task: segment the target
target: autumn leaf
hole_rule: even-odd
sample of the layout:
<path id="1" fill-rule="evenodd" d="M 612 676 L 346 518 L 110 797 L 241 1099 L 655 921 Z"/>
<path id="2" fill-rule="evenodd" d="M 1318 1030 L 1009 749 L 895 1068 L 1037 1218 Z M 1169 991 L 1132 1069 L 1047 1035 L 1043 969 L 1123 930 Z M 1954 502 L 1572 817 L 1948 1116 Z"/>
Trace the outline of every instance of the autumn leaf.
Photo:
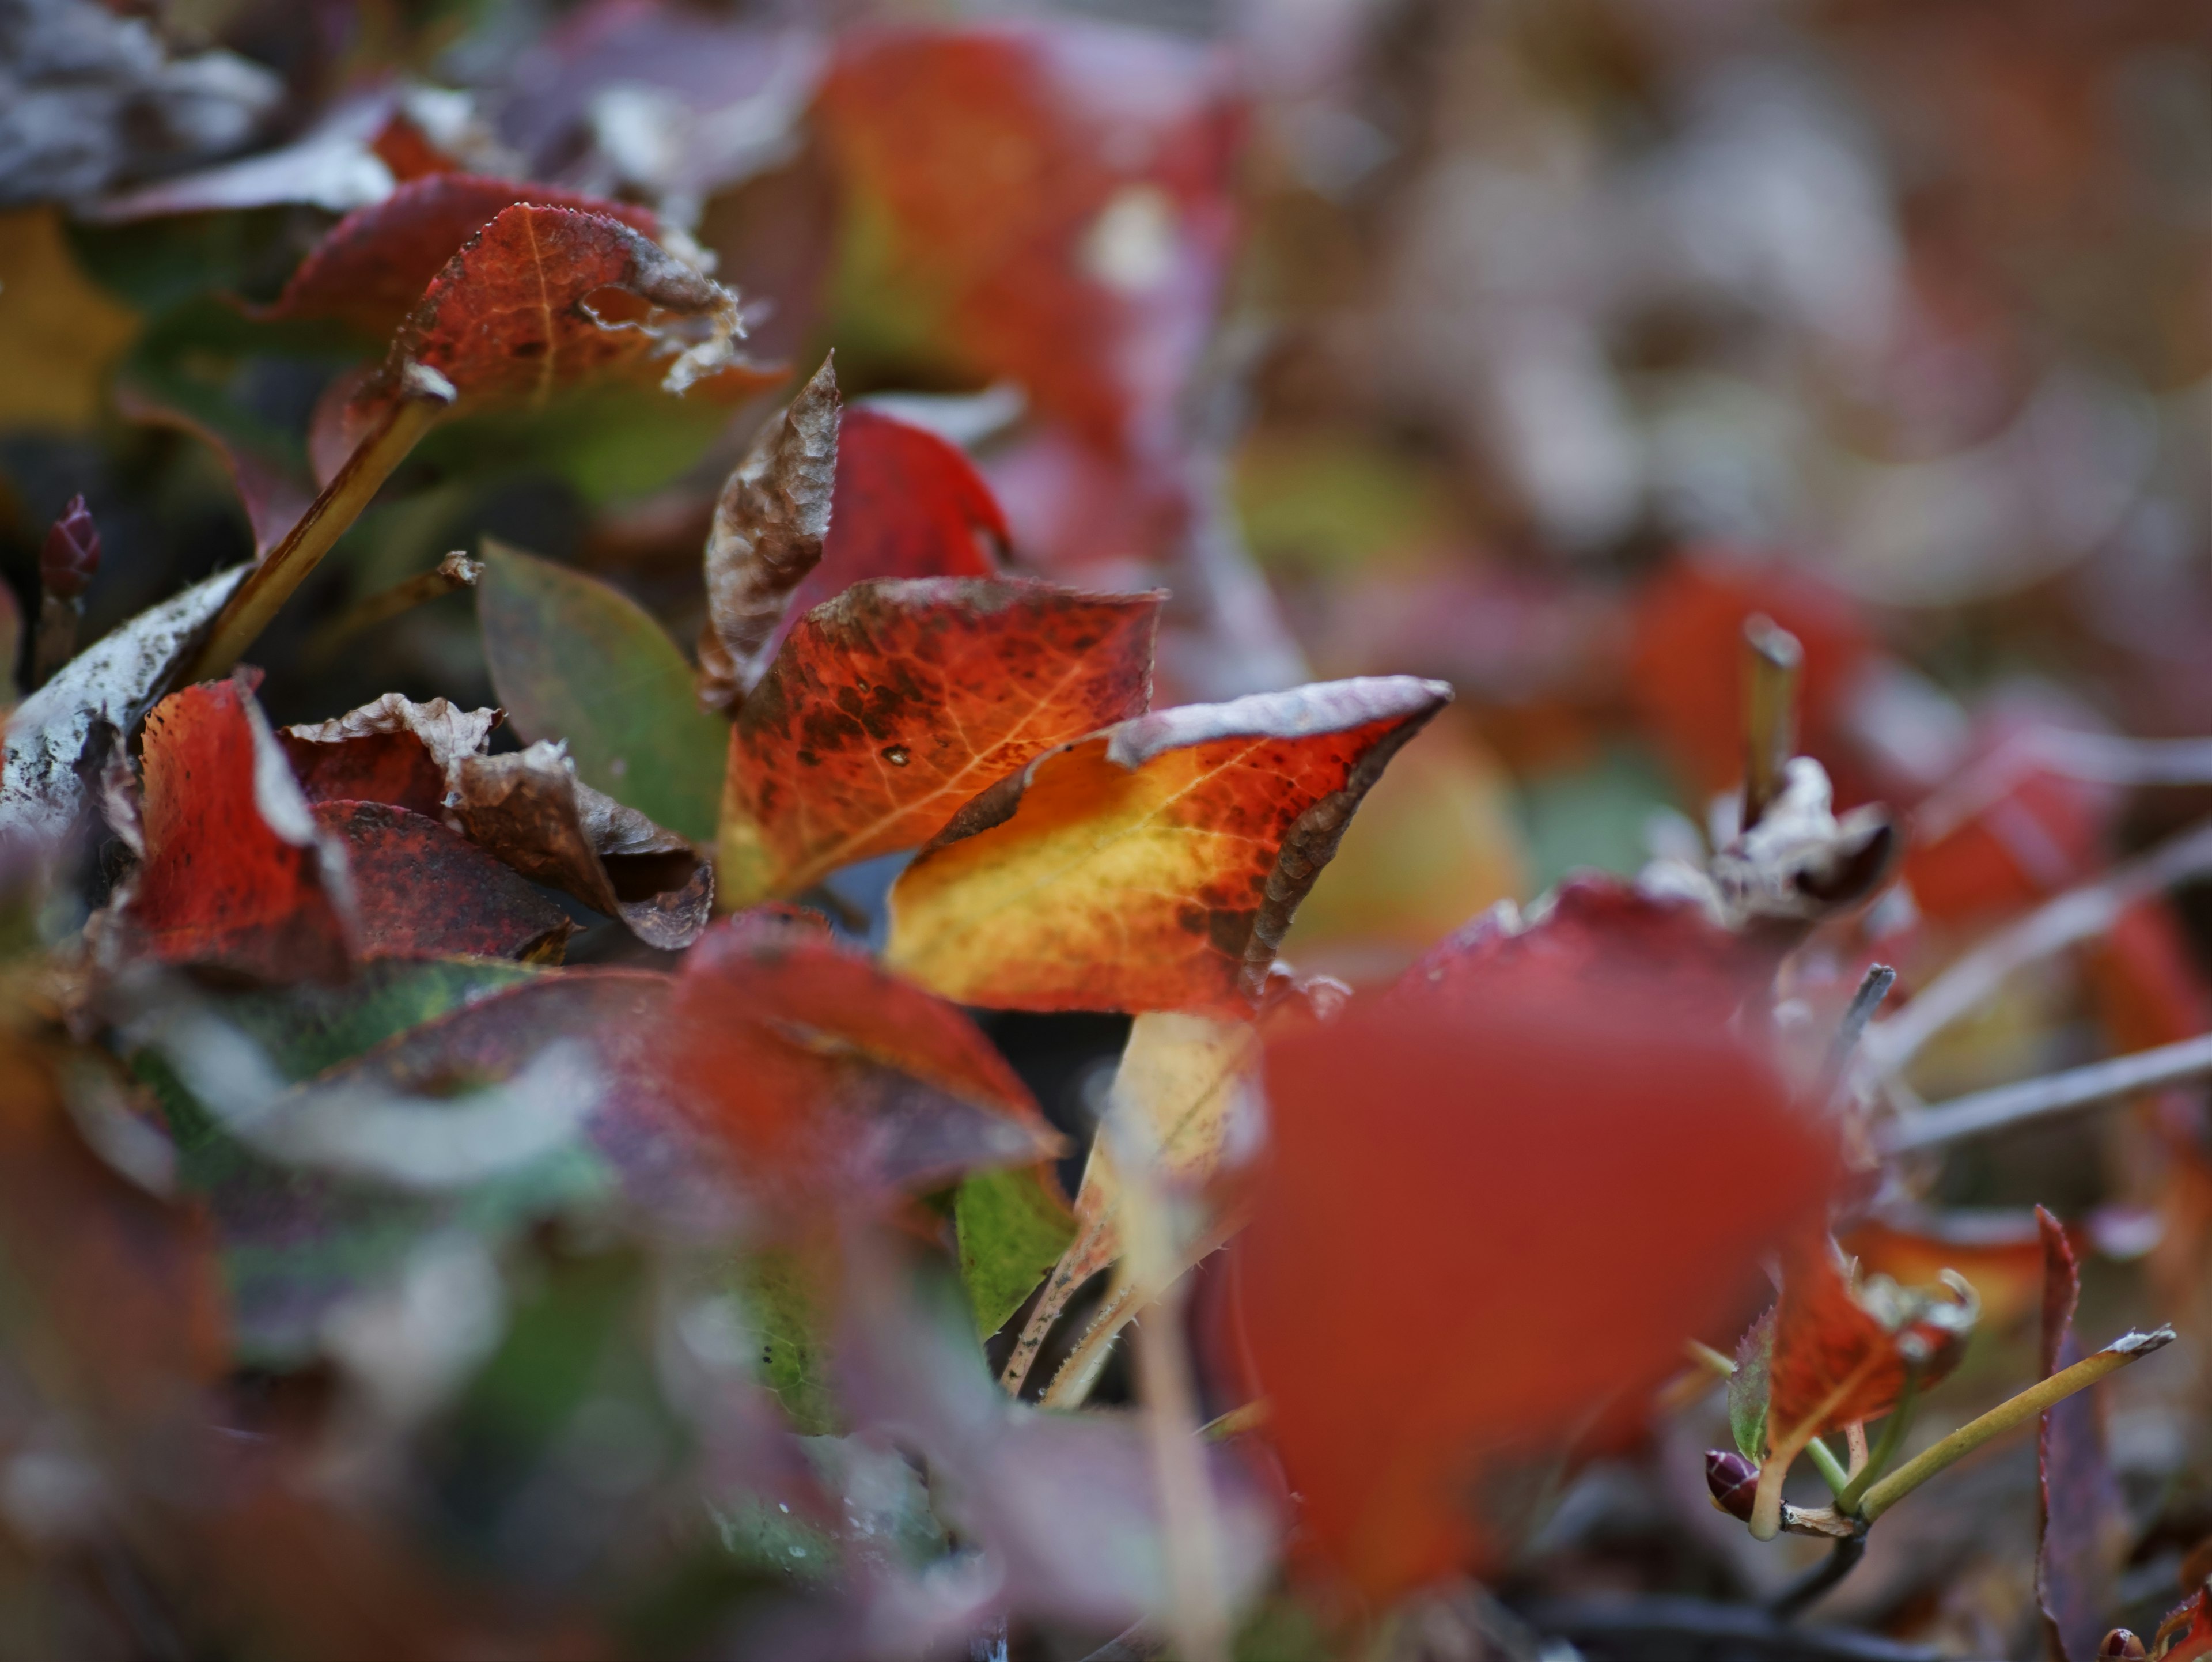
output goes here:
<path id="1" fill-rule="evenodd" d="M 375 801 L 343 801 L 316 804 L 313 819 L 343 849 L 357 908 L 356 951 L 362 958 L 467 956 L 557 961 L 574 926 L 563 910 L 507 866 L 437 822 L 408 809 Z"/>
<path id="2" fill-rule="evenodd" d="M 801 890 L 842 865 L 928 841 L 973 797 L 1053 747 L 1142 711 L 1149 697 L 1158 594 L 1103 597 L 1012 579 L 937 578 L 863 581 L 807 615 L 785 642 L 768 675 L 745 700 L 732 734 L 721 854 L 732 901 Z"/>
<path id="3" fill-rule="evenodd" d="M 2077 1393 L 2045 1409 L 2040 1418 L 2038 1443 L 2039 1544 L 2037 1564 L 2037 1601 L 2045 1635 L 2059 1662 L 2094 1662 L 2114 1603 L 2117 1577 L 2131 1535 L 2116 1477 L 2106 1456 L 2100 1395 L 2093 1390 Z M 2039 1206 L 2036 1214 L 2045 1265 L 2042 1304 L 2041 1367 L 2045 1379 L 2082 1359 L 2071 1327 L 2079 1297 L 2079 1269 L 2064 1227 Z"/>
<path id="4" fill-rule="evenodd" d="M 717 501 L 704 557 L 708 617 L 700 639 L 701 699 L 709 709 L 732 710 L 766 672 L 775 637 L 795 590 L 819 563 L 830 522 L 837 466 L 841 408 L 832 357 L 826 360 L 781 416 L 769 421 L 747 455 L 728 478 Z"/>
<path id="5" fill-rule="evenodd" d="M 290 727 L 277 735 L 305 794 L 313 802 L 367 801 L 385 803 L 432 818 L 442 818 L 453 771 L 461 758 L 482 753 L 501 716 L 498 709 L 461 710 L 442 697 L 419 703 L 392 692 L 330 721 Z"/>
<path id="6" fill-rule="evenodd" d="M 183 432 L 209 446 L 229 475 L 252 531 L 257 556 L 267 554 L 298 521 L 318 494 L 302 448 L 296 441 L 243 417 L 233 405 L 205 396 L 181 378 L 155 378 L 143 354 L 136 354 L 114 382 L 113 395 L 118 411 L 129 420 Z"/>
<path id="7" fill-rule="evenodd" d="M 685 839 L 657 825 L 642 814 L 581 783 L 559 745 L 541 740 L 519 753 L 461 757 L 453 766 L 447 806 L 467 837 L 527 877 L 562 888 L 595 910 L 623 922 L 641 941 L 665 950 L 679 950 L 695 941 L 712 911 L 714 869 Z"/>
<path id="8" fill-rule="evenodd" d="M 1821 1127 L 1790 1105 L 1778 1079 L 1717 1019 L 1691 1020 L 1656 1000 L 1650 972 L 1561 977 L 1534 966 L 1491 980 L 1477 1000 L 1419 978 L 1270 1044 L 1265 1063 L 1272 1154 L 1259 1178 L 1252 1221 L 1237 1245 L 1243 1321 L 1224 1344 L 1249 1354 L 1313 1551 L 1377 1601 L 1444 1574 L 1500 1563 L 1504 1544 L 1478 1512 L 1482 1474 L 1498 1458 L 1582 1428 L 1605 1403 L 1673 1367 L 1684 1336 L 1723 1317 L 1754 1274 L 1758 1254 L 1824 1207 L 1834 1158 Z M 1704 1174 L 1732 1173 L 1717 1191 Z"/>
<path id="9" fill-rule="evenodd" d="M 961 1011 L 823 936 L 818 929 L 777 915 L 744 914 L 712 929 L 686 959 L 657 1048 L 677 1098 L 734 1150 L 759 1197 L 780 1212 L 819 1221 L 841 1195 L 872 1202 L 888 1192 L 941 1184 L 969 1171 L 1030 1164 L 1056 1154 L 1060 1143 L 1009 1067 Z"/>
<path id="10" fill-rule="evenodd" d="M 1954 1227 L 1940 1214 L 1924 1220 L 1875 1218 L 1856 1225 L 1838 1238 L 1842 1250 L 1867 1275 L 1881 1275 L 1905 1287 L 1934 1284 L 1945 1269 L 1959 1274 L 1972 1287 L 1984 1327 L 2001 1332 L 2039 1306 L 2045 1282 L 2045 1250 L 2031 1214 L 2002 1214 L 1987 1216 L 1969 1214 Z"/>
<path id="11" fill-rule="evenodd" d="M 1147 715 L 1044 754 L 968 805 L 902 874 L 893 890 L 887 960 L 950 998 L 1000 1008 L 1188 1011 L 1234 1016 L 1250 1011 L 1285 929 L 1367 788 L 1394 753 L 1451 695 L 1443 684 L 1397 676 L 1346 681 Z"/>
<path id="12" fill-rule="evenodd" d="M 577 211 L 624 223 L 647 239 L 659 235 L 658 217 L 647 209 L 533 182 L 438 171 L 403 183 L 381 200 L 354 210 L 325 234 L 295 270 L 266 315 L 276 318 L 341 320 L 381 340 L 399 326 L 459 248 L 504 209 L 520 203 Z"/>
<path id="13" fill-rule="evenodd" d="M 565 740 L 580 780 L 687 837 L 707 843 L 714 836 L 729 740 L 727 724 L 698 709 L 690 667 L 656 621 L 635 601 L 603 581 L 487 539 L 476 599 L 492 685 L 522 739 Z"/>
<path id="14" fill-rule="evenodd" d="M 1077 1226 L 1067 1201 L 1048 1166 L 985 1172 L 964 1178 L 955 1196 L 955 1216 L 962 1279 L 974 1312 L 978 1336 L 987 1339 L 1005 1326 L 1069 1245 Z"/>
<path id="15" fill-rule="evenodd" d="M 234 679 L 197 685 L 163 701 L 147 719 L 143 741 L 143 864 L 121 910 L 133 946 L 162 962 L 222 965 L 270 979 L 341 977 L 345 974 L 356 923 L 342 844 L 318 825 L 246 683 Z"/>
<path id="16" fill-rule="evenodd" d="M 1942 1298 L 1901 1287 L 1883 1276 L 1850 1276 L 1833 1243 L 1824 1235 L 1795 1240 L 1784 1257 L 1782 1292 L 1777 1306 L 1768 1420 L 1769 1441 L 1778 1454 L 1794 1443 L 1793 1454 L 1808 1436 L 1881 1417 L 1893 1408 L 1912 1375 L 1922 1388 L 1940 1380 L 1956 1363 L 1979 1310 L 1970 1292 L 1952 1286 Z"/>

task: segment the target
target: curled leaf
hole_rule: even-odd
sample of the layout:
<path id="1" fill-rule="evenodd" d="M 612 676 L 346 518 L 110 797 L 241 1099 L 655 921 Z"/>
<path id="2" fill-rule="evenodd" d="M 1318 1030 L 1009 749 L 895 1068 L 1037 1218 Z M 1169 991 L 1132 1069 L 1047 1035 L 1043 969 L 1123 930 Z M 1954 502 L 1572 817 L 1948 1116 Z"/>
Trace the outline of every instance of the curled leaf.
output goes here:
<path id="1" fill-rule="evenodd" d="M 927 842 L 971 798 L 1054 746 L 1142 711 L 1148 700 L 1158 595 L 1099 596 L 1013 579 L 940 578 L 862 581 L 809 614 L 796 627 L 741 709 L 732 736 L 722 852 L 733 897 L 799 892 L 842 865 Z"/>
<path id="2" fill-rule="evenodd" d="M 728 478 L 718 500 L 704 557 L 709 618 L 700 640 L 701 699 L 709 709 L 732 709 L 766 671 L 774 639 L 797 588 L 820 562 L 830 527 L 838 460 L 840 403 L 832 357 L 826 360 L 783 413 L 769 423 L 746 457 Z"/>
<path id="3" fill-rule="evenodd" d="M 1032 1009 L 1184 1010 L 1233 1016 L 1250 1012 L 1295 909 L 1328 858 L 1363 794 L 1399 747 L 1450 697 L 1444 684 L 1393 676 L 1344 681 L 1147 715 L 1044 754 L 968 804 L 900 878 L 893 891 L 889 961 L 948 996 L 971 1003 Z"/>
<path id="4" fill-rule="evenodd" d="M 447 806 L 467 836 L 524 875 L 563 889 L 593 909 L 621 919 L 642 942 L 665 950 L 680 950 L 696 939 L 712 911 L 713 868 L 686 840 L 580 782 L 560 746 L 543 740 L 516 754 L 463 757 L 454 764 Z"/>
<path id="5" fill-rule="evenodd" d="M 495 709 L 462 710 L 442 697 L 419 703 L 391 692 L 334 720 L 286 728 L 278 735 L 305 794 L 313 802 L 358 801 L 385 803 L 434 818 L 442 818 L 452 772 L 461 758 L 482 753 L 502 713 Z"/>

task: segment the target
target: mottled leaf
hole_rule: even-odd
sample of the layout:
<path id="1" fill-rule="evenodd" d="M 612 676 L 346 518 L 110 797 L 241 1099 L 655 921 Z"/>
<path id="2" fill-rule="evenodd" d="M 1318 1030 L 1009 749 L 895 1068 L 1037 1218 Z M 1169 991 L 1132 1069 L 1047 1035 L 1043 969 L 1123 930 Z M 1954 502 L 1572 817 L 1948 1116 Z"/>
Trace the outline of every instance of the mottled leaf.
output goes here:
<path id="1" fill-rule="evenodd" d="M 690 667 L 661 627 L 635 600 L 592 577 L 487 540 L 476 600 L 492 683 L 513 726 L 525 740 L 564 740 L 580 780 L 689 838 L 706 843 L 714 837 L 729 742 L 727 723 L 698 709 Z"/>
<path id="2" fill-rule="evenodd" d="M 1650 977 L 1626 971 L 1611 981 L 1531 971 L 1498 980 L 1478 1001 L 1418 980 L 1269 1045 L 1270 1154 L 1237 1253 L 1243 1318 L 1224 1348 L 1248 1353 L 1314 1550 L 1378 1601 L 1434 1577 L 1500 1562 L 1501 1543 L 1480 1516 L 1481 1476 L 1489 1462 L 1584 1428 L 1601 1408 L 1677 1366 L 1682 1337 L 1722 1318 L 1754 1277 L 1758 1255 L 1824 1202 L 1834 1160 L 1823 1129 L 1791 1109 L 1775 1073 L 1718 1020 L 1689 1020 L 1652 1001 Z"/>
<path id="3" fill-rule="evenodd" d="M 439 823 L 408 809 L 375 801 L 340 801 L 316 805 L 313 817 L 344 849 L 357 914 L 356 950 L 362 958 L 464 956 L 557 961 L 574 925 L 564 910 L 509 868 Z"/>
<path id="4" fill-rule="evenodd" d="M 343 976 L 356 925 L 342 845 L 318 825 L 246 683 L 236 679 L 197 685 L 164 700 L 148 718 L 144 736 L 143 819 L 145 859 L 121 912 L 134 946 L 162 962 L 221 965 L 270 979 Z"/>
<path id="5" fill-rule="evenodd" d="M 716 505 L 704 556 L 708 618 L 700 637 L 701 700 L 710 708 L 728 710 L 742 701 L 769 666 L 772 643 L 796 589 L 820 561 L 830 527 L 838 457 L 840 404 L 833 359 L 826 359 L 787 410 L 767 423 L 747 456 L 727 478 Z"/>
<path id="6" fill-rule="evenodd" d="M 1345 681 L 1148 715 L 1045 754 L 968 805 L 902 875 L 893 892 L 889 961 L 947 996 L 977 1004 L 1021 1008 L 1176 1009 L 1236 1016 L 1251 1009 L 1285 929 L 1368 787 L 1397 749 L 1451 696 L 1443 684 L 1400 677 Z"/>
<path id="7" fill-rule="evenodd" d="M 2100 1393 L 2093 1388 L 2069 1397 L 2043 1412 L 2039 1427 L 2039 1512 L 2040 1539 L 2037 1564 L 2037 1603 L 2048 1643 L 2057 1662 L 2094 1662 L 2114 1607 L 2118 1574 L 2129 1542 L 2130 1530 L 2118 1482 L 2106 1455 Z M 2041 1367 L 2045 1378 L 2081 1359 L 2071 1327 L 2079 1297 L 2079 1269 L 2063 1227 L 2048 1212 L 2037 1208 L 2045 1269 L 2042 1303 Z"/>
<path id="8" fill-rule="evenodd" d="M 462 757 L 453 766 L 447 806 L 469 838 L 529 878 L 562 888 L 600 912 L 619 918 L 647 946 L 679 950 L 696 939 L 712 911 L 714 871 L 685 839 L 578 781 L 560 746 L 542 740 L 519 753 Z"/>
<path id="9" fill-rule="evenodd" d="M 799 891 L 840 866 L 927 841 L 970 799 L 1053 747 L 1140 712 L 1148 702 L 1158 595 L 1098 596 L 1014 579 L 936 579 L 866 581 L 802 619 L 740 710 L 732 735 L 722 837 L 722 860 L 734 898 Z"/>
<path id="10" fill-rule="evenodd" d="M 330 230 L 301 263 L 268 314 L 277 318 L 337 318 L 381 339 L 398 327 L 462 245 L 507 207 L 520 203 L 573 210 L 623 222 L 648 239 L 659 235 L 659 220 L 649 210 L 541 184 L 441 171 L 404 183 L 378 202 L 356 209 Z"/>

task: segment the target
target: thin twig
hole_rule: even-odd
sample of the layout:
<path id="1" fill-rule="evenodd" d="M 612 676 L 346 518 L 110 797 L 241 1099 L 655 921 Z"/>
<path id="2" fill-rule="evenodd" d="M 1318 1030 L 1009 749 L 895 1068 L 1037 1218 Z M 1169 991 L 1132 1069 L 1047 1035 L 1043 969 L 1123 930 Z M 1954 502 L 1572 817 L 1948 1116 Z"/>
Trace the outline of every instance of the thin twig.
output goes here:
<path id="1" fill-rule="evenodd" d="M 1886 1155 L 1935 1147 L 2025 1124 L 2148 1090 L 2212 1075 L 2212 1034 L 2203 1034 L 2168 1044 L 1956 1098 L 1886 1123 L 1874 1133 L 1877 1148 Z"/>
<path id="2" fill-rule="evenodd" d="M 378 428 L 365 438 L 301 518 L 245 580 L 222 612 L 185 679 L 188 682 L 216 679 L 230 671 L 286 601 L 369 503 L 383 484 L 454 402 L 453 388 L 434 372 L 410 365 L 406 387 Z"/>
<path id="3" fill-rule="evenodd" d="M 1934 843 L 1979 816 L 2034 772 L 2055 772 L 2088 782 L 2129 787 L 2212 785 L 2212 739 L 2147 740 L 2045 728 L 2019 734 L 1981 762 L 1935 791 L 1914 811 L 1915 834 L 1924 842 Z"/>
<path id="4" fill-rule="evenodd" d="M 1869 1524 L 1917 1487 L 1973 1451 L 2117 1370 L 2164 1347 L 2177 1336 L 2170 1325 L 2147 1333 L 2131 1332 L 2103 1349 L 2027 1389 L 1959 1428 L 1869 1488 L 1860 1503 L 1859 1515 Z"/>
<path id="5" fill-rule="evenodd" d="M 1870 1026 L 1863 1047 L 1873 1066 L 1886 1075 L 1900 1071 L 1935 1035 L 1982 1003 L 2013 973 L 2065 947 L 2104 933 L 2133 902 L 2191 877 L 2212 871 L 2212 820 L 2190 829 L 2096 880 L 2057 896 L 2017 923 L 1996 934 L 1951 965 L 1894 1016 Z"/>
<path id="6" fill-rule="evenodd" d="M 1778 1621 L 1789 1622 L 1842 1581 L 1863 1557 L 1867 1544 L 1863 1535 L 1837 1541 L 1828 1557 L 1769 1600 L 1765 1608 Z"/>
<path id="7" fill-rule="evenodd" d="M 1822 1100 L 1832 1100 L 1846 1079 L 1851 1060 L 1875 1013 L 1894 984 L 1898 974 L 1893 966 L 1876 963 L 1868 967 L 1839 1024 L 1824 1065 Z"/>
<path id="8" fill-rule="evenodd" d="M 484 568 L 458 550 L 445 556 L 437 567 L 361 599 L 315 631 L 307 648 L 312 655 L 325 654 L 356 635 L 430 601 L 477 584 Z"/>
<path id="9" fill-rule="evenodd" d="M 1745 781 L 1741 828 L 1746 832 L 1756 825 L 1781 789 L 1786 764 L 1795 748 L 1795 708 L 1803 661 L 1803 651 L 1796 638 L 1764 615 L 1754 615 L 1743 624 L 1745 679 Z"/>

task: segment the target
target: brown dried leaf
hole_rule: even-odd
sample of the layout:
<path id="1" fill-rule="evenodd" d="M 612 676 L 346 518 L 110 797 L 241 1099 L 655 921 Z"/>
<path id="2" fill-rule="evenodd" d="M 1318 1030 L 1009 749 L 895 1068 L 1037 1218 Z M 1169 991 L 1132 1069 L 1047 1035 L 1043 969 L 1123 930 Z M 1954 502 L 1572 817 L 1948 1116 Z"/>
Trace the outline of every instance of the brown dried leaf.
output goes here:
<path id="1" fill-rule="evenodd" d="M 286 728 L 278 735 L 307 797 L 313 802 L 353 801 L 386 803 L 442 820 L 451 773 L 460 759 L 481 754 L 502 717 L 499 709 L 462 710 L 441 697 L 419 704 L 398 693 L 391 693 L 333 720 Z"/>

